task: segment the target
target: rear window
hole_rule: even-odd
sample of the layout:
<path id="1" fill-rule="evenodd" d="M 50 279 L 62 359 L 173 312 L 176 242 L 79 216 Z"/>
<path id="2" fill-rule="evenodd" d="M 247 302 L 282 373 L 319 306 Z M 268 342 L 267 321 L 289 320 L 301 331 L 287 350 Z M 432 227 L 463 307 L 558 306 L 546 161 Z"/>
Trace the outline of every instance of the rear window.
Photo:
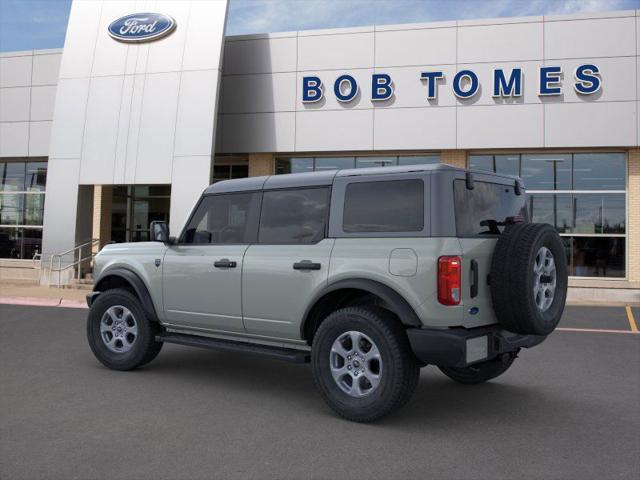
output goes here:
<path id="1" fill-rule="evenodd" d="M 370 232 L 418 232 L 424 230 L 424 181 L 416 179 L 406 180 L 363 182 L 350 183 L 346 188 L 343 221 L 343 231 L 347 233 Z"/>
<path id="2" fill-rule="evenodd" d="M 504 224 L 508 217 L 520 216 L 528 220 L 525 195 L 516 196 L 513 186 L 474 181 L 474 190 L 467 189 L 465 180 L 455 180 L 454 185 L 454 193 L 457 236 L 470 236 L 500 234 L 504 229 Z"/>

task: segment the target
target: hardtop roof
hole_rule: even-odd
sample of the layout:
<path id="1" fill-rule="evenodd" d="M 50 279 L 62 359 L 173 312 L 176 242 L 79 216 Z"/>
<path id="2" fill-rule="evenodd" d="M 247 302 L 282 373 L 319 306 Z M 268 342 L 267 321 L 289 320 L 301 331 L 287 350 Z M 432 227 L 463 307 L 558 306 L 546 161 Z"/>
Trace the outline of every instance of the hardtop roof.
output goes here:
<path id="1" fill-rule="evenodd" d="M 356 177 L 395 174 L 402 174 L 414 172 L 435 171 L 444 171 L 449 170 L 463 172 L 469 171 L 473 173 L 516 179 L 517 177 L 478 170 L 467 170 L 445 164 L 425 164 L 401 166 L 360 168 L 285 174 L 224 180 L 211 185 L 205 190 L 204 194 L 211 194 L 250 191 L 265 189 L 277 189 L 298 187 L 331 186 L 336 177 Z"/>

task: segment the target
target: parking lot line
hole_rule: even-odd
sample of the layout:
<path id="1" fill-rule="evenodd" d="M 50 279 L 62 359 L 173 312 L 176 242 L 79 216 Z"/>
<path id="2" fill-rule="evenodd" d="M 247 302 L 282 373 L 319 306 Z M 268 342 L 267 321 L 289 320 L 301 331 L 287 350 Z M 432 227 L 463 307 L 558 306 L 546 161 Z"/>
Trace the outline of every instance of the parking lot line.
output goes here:
<path id="1" fill-rule="evenodd" d="M 606 329 L 602 329 L 580 328 L 575 328 L 559 327 L 555 329 L 558 331 L 575 332 L 598 333 L 610 333 L 633 334 L 639 334 L 638 330 L 628 330 Z"/>
<path id="2" fill-rule="evenodd" d="M 625 309 L 626 309 L 627 316 L 630 326 L 631 331 L 634 332 L 638 332 L 638 327 L 637 325 L 630 305 L 626 305 Z"/>

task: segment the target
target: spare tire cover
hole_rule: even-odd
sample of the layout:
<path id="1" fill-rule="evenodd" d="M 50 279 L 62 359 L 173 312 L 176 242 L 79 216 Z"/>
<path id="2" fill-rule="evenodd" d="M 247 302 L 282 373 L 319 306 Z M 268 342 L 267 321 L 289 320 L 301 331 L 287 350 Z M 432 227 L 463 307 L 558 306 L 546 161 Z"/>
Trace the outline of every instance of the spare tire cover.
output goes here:
<path id="1" fill-rule="evenodd" d="M 494 311 L 499 322 L 509 331 L 522 334 L 547 335 L 555 329 L 562 315 L 566 299 L 568 279 L 566 255 L 564 245 L 559 235 L 551 225 L 535 223 L 522 223 L 508 226 L 498 240 L 492 259 L 491 270 L 491 294 Z"/>

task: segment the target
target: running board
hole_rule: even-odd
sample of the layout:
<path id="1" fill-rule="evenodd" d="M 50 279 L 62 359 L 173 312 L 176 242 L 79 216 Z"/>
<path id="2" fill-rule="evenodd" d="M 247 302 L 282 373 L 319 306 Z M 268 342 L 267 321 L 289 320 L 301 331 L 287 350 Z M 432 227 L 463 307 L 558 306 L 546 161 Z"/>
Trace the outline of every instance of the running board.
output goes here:
<path id="1" fill-rule="evenodd" d="M 207 337 L 174 333 L 168 333 L 156 336 L 156 341 L 181 345 L 190 346 L 218 350 L 245 353 L 295 363 L 306 363 L 310 362 L 310 352 L 281 347 L 268 346 L 251 343 Z"/>

